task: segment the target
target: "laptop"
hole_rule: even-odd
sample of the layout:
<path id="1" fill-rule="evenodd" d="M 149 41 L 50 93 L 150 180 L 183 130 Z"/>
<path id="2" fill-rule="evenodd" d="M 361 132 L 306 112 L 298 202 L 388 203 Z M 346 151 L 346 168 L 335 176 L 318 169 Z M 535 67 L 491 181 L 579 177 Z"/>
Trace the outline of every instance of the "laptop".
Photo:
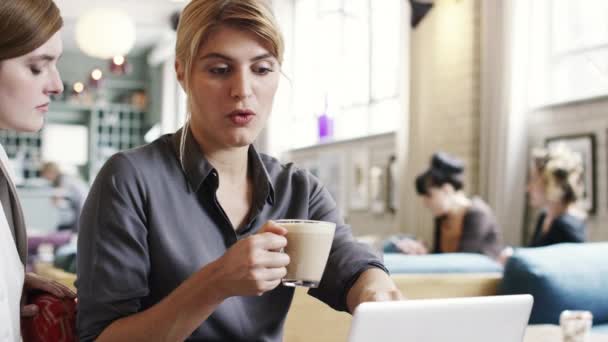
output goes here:
<path id="1" fill-rule="evenodd" d="M 360 304 L 354 313 L 348 341 L 354 342 L 522 342 L 534 299 L 531 295 L 510 295 L 508 296 L 495 296 L 445 299 L 413 300 L 386 302 L 368 302 Z"/>

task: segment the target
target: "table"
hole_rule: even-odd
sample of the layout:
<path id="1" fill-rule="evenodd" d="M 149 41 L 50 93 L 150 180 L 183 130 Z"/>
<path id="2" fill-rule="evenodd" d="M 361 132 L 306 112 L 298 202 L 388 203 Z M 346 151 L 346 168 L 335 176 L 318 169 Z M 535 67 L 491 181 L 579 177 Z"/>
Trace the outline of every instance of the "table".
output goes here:
<path id="1" fill-rule="evenodd" d="M 561 328 L 557 325 L 529 325 L 526 331 L 524 342 L 562 342 Z M 588 342 L 608 342 L 608 334 L 602 334 L 592 333 L 587 341 Z"/>

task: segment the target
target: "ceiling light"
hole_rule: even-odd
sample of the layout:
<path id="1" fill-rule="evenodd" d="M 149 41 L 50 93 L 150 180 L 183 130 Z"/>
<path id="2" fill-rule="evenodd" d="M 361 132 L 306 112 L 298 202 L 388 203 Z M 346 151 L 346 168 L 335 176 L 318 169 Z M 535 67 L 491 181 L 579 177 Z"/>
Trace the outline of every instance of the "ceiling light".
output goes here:
<path id="1" fill-rule="evenodd" d="M 78 18 L 76 25 L 76 40 L 79 47 L 84 53 L 92 57 L 103 59 L 109 59 L 115 56 L 124 56 L 131 50 L 135 43 L 136 33 L 135 23 L 129 15 L 122 11 L 117 9 L 101 8 L 95 8 L 90 10 Z"/>

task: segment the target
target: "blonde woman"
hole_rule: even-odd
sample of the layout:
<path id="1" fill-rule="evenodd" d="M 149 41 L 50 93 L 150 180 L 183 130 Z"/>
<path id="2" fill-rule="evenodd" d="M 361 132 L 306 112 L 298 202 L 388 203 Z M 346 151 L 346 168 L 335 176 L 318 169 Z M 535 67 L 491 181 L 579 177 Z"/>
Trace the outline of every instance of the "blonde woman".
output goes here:
<path id="1" fill-rule="evenodd" d="M 51 0 L 21 0 L 17 1 L 0 1 L 0 129 L 22 132 L 32 132 L 41 130 L 51 95 L 61 93 L 63 89 L 61 80 L 56 67 L 56 62 L 62 52 L 62 43 L 58 32 L 62 26 L 62 19 L 58 9 Z M 4 341 L 21 341 L 20 317 L 31 317 L 36 315 L 39 309 L 36 305 L 22 305 L 28 292 L 34 290 L 41 290 L 52 293 L 60 297 L 75 296 L 72 292 L 61 284 L 43 279 L 33 274 L 24 272 L 27 256 L 26 225 L 12 177 L 7 155 L 4 149 L 0 144 L 0 236 L 0 335 Z"/>
<path id="2" fill-rule="evenodd" d="M 337 229 L 325 274 L 319 286 L 310 293 L 334 308 L 351 312 L 362 301 L 400 299 L 401 295 L 373 252 L 355 242 L 327 190 L 313 176 L 291 164 L 282 165 L 275 159 L 258 153 L 252 144 L 266 123 L 278 85 L 283 52 L 282 38 L 274 18 L 265 1 L 247 0 L 192 0 L 183 11 L 177 32 L 176 61 L 177 78 L 188 95 L 189 119 L 180 131 L 162 137 L 147 146 L 115 155 L 101 170 L 88 196 L 81 218 L 78 252 L 78 328 L 81 341 L 178 341 L 182 340 L 221 341 L 281 341 L 283 325 L 294 293 L 294 288 L 279 286 L 290 257 L 277 251 L 286 245 L 286 230 L 271 221 L 282 218 L 302 218 L 337 222 Z"/>
<path id="3" fill-rule="evenodd" d="M 529 246 L 535 247 L 567 242 L 585 242 L 585 219 L 586 215 L 579 205 L 583 190 L 583 170 L 582 161 L 579 155 L 572 152 L 562 144 L 553 149 L 542 149 L 534 150 L 533 153 L 527 189 L 529 196 L 530 204 L 534 207 L 541 210 L 533 237 Z"/>

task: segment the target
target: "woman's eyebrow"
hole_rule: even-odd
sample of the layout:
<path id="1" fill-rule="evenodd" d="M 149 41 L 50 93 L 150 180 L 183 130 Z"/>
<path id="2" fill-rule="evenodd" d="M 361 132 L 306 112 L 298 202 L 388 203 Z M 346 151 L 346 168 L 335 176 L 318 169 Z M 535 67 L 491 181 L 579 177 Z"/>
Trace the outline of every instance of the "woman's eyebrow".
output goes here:
<path id="1" fill-rule="evenodd" d="M 224 60 L 229 61 L 233 61 L 234 59 L 226 55 L 219 53 L 210 53 L 205 55 L 200 58 L 202 60 L 215 58 Z M 275 57 L 271 54 L 269 53 L 266 53 L 259 55 L 252 58 L 249 60 L 253 62 L 265 59 Z"/>

